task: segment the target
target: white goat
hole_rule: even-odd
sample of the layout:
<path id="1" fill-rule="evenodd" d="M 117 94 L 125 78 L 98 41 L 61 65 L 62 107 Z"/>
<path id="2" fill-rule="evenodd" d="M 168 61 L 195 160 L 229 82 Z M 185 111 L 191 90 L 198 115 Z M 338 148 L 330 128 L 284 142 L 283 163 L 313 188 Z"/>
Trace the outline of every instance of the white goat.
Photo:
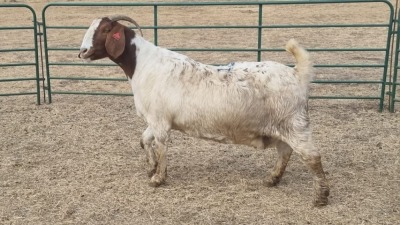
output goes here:
<path id="1" fill-rule="evenodd" d="M 329 189 L 322 167 L 320 154 L 312 143 L 308 112 L 308 87 L 313 71 L 308 53 L 293 40 L 287 42 L 286 50 L 293 54 L 297 62 L 296 67 L 292 68 L 276 62 L 248 62 L 232 63 L 226 66 L 215 66 L 202 64 L 183 55 L 154 45 L 116 21 L 125 20 L 134 23 L 140 29 L 135 21 L 125 15 L 95 19 L 84 36 L 79 57 L 88 60 L 93 60 L 108 57 L 120 66 L 128 78 L 133 91 L 137 113 L 146 120 L 148 127 L 143 134 L 141 143 L 146 152 L 149 167 L 150 185 L 157 186 L 165 182 L 166 176 L 167 158 L 166 160 L 167 140 L 171 129 L 178 130 L 189 135 L 225 143 L 242 144 L 264 149 L 271 145 L 276 146 L 279 157 L 273 170 L 265 183 L 269 186 L 276 185 L 280 180 L 293 150 L 300 154 L 314 175 L 316 194 L 314 205 L 326 205 L 328 201 Z"/>

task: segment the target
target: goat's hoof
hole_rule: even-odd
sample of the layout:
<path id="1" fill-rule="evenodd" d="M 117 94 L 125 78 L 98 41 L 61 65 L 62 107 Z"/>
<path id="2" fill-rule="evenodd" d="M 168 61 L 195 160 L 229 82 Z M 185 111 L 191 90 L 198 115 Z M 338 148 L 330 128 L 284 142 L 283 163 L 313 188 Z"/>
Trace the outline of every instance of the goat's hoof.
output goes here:
<path id="1" fill-rule="evenodd" d="M 152 187 L 157 187 L 161 185 L 165 182 L 165 179 L 161 178 L 159 175 L 155 174 L 156 175 L 152 176 L 151 181 L 150 179 L 149 185 Z"/>
<path id="2" fill-rule="evenodd" d="M 156 172 L 156 167 L 152 168 L 154 167 L 150 168 L 147 170 L 147 174 L 149 178 L 153 177 L 153 176 Z"/>
<path id="3" fill-rule="evenodd" d="M 315 207 L 319 207 L 326 206 L 328 203 L 328 198 L 326 197 L 320 197 L 315 199 L 314 198 L 313 204 Z"/>
<path id="4" fill-rule="evenodd" d="M 152 176 L 156 173 L 157 169 L 157 165 L 153 166 L 148 166 L 147 169 L 147 176 L 152 177 L 154 177 Z"/>
<path id="5" fill-rule="evenodd" d="M 317 191 L 317 195 L 313 202 L 316 207 L 324 206 L 328 204 L 328 197 L 330 193 L 329 187 L 319 187 Z"/>
<path id="6" fill-rule="evenodd" d="M 144 146 L 143 139 L 140 139 L 140 145 L 143 150 L 144 148 Z"/>
<path id="7" fill-rule="evenodd" d="M 280 180 L 278 177 L 271 176 L 267 178 L 263 183 L 265 186 L 270 187 L 276 186 L 278 184 Z"/>

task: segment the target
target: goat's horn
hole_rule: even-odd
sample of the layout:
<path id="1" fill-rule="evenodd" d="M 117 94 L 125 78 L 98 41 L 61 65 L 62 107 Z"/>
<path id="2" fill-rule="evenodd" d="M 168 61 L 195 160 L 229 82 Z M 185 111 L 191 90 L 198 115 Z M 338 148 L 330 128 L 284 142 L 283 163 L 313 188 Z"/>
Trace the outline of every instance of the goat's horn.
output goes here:
<path id="1" fill-rule="evenodd" d="M 115 15 L 110 17 L 109 17 L 111 21 L 115 22 L 121 20 L 127 21 L 135 25 L 138 29 L 142 37 L 143 35 L 143 34 L 141 29 L 137 22 L 131 18 L 127 16 L 121 15 Z"/>

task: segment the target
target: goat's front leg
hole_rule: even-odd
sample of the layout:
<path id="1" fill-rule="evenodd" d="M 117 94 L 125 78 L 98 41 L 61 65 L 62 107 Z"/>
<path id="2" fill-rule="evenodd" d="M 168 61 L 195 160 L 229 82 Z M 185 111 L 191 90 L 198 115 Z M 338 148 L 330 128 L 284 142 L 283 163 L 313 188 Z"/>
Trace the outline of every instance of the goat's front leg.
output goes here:
<path id="1" fill-rule="evenodd" d="M 154 136 L 152 131 L 149 126 L 147 128 L 143 133 L 140 142 L 141 147 L 145 150 L 146 155 L 147 171 L 148 176 L 151 177 L 155 174 L 157 166 L 157 163 L 153 147 Z"/>
<path id="2" fill-rule="evenodd" d="M 159 186 L 165 182 L 167 174 L 167 159 L 166 155 L 167 151 L 167 144 L 166 144 L 168 137 L 168 131 L 164 132 L 162 132 L 158 134 L 155 134 L 155 147 L 154 151 L 157 163 L 156 170 L 154 174 L 151 178 L 149 185 L 155 187 Z"/>

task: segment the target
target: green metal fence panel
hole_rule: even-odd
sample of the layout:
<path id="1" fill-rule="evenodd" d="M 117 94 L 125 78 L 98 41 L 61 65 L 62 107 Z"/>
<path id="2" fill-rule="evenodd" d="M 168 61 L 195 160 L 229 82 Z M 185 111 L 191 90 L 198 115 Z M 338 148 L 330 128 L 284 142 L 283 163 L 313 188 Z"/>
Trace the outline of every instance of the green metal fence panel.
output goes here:
<path id="1" fill-rule="evenodd" d="M 0 4 L 0 9 L 7 9 L 11 10 L 17 8 L 27 9 L 32 19 L 32 26 L 25 26 L 21 25 L 17 26 L 6 26 L 0 22 L 0 31 L 7 30 L 7 31 L 22 30 L 31 30 L 33 34 L 32 39 L 33 48 L 18 48 L 0 49 L 0 53 L 30 52 L 33 52 L 35 58 L 30 62 L 6 63 L 0 63 L 0 68 L 11 67 L 15 68 L 18 67 L 34 67 L 35 74 L 30 77 L 20 77 L 0 78 L 0 82 L 24 82 L 31 81 L 35 82 L 35 90 L 29 91 L 20 92 L 4 93 L 0 93 L 0 96 L 7 96 L 30 95 L 36 95 L 37 104 L 40 104 L 40 88 L 39 67 L 39 63 L 38 54 L 39 50 L 37 40 L 37 19 L 36 14 L 33 8 L 28 5 L 24 4 Z M 11 39 L 15 39 L 15 37 L 11 36 L 6 36 Z"/>
<path id="2" fill-rule="evenodd" d="M 332 68 L 379 69 L 383 70 L 373 79 L 353 79 L 343 80 L 339 79 L 321 80 L 314 80 L 313 83 L 321 85 L 327 84 L 358 85 L 379 85 L 376 95 L 336 95 L 310 96 L 310 98 L 325 99 L 370 99 L 379 101 L 379 110 L 382 111 L 384 106 L 386 84 L 391 83 L 387 81 L 388 63 L 392 30 L 394 9 L 389 0 L 350 0 L 346 1 L 332 0 L 316 0 L 314 1 L 271 1 L 249 2 L 192 2 L 158 3 L 51 3 L 45 6 L 42 13 L 44 28 L 46 65 L 48 93 L 50 103 L 52 94 L 81 94 L 80 90 L 69 93 L 65 92 L 57 92 L 52 89 L 52 80 L 59 79 L 71 79 L 96 80 L 92 78 L 63 76 L 58 78 L 51 73 L 51 66 L 75 66 L 79 67 L 86 66 L 116 66 L 111 63 L 90 64 L 65 62 L 53 62 L 48 59 L 49 52 L 64 51 L 79 51 L 78 47 L 71 48 L 60 46 L 49 46 L 46 36 L 48 30 L 84 30 L 88 27 L 81 25 L 77 26 L 47 25 L 47 14 L 50 8 L 65 7 L 88 7 L 99 8 L 118 7 L 122 6 L 127 7 L 151 7 L 153 12 L 153 26 L 142 26 L 143 30 L 153 30 L 153 41 L 156 45 L 159 44 L 159 31 L 164 30 L 184 30 L 188 29 L 195 30 L 203 29 L 206 30 L 215 29 L 256 30 L 257 46 L 250 48 L 169 48 L 174 51 L 197 52 L 235 52 L 256 53 L 256 59 L 246 59 L 249 61 L 257 60 L 258 61 L 265 60 L 262 54 L 270 52 L 283 52 L 284 48 L 277 48 L 265 47 L 265 38 L 272 30 L 287 29 L 362 29 L 367 31 L 369 29 L 384 29 L 385 31 L 381 33 L 381 37 L 387 41 L 381 46 L 360 48 L 362 47 L 356 47 L 308 48 L 309 52 L 316 53 L 321 52 L 332 53 L 339 52 L 380 53 L 383 55 L 379 59 L 383 63 L 378 63 L 370 64 L 362 62 L 354 63 L 334 63 L 325 63 L 315 64 L 315 68 Z M 294 22 L 290 24 L 270 24 L 262 22 L 270 19 L 265 11 L 268 7 L 277 6 L 291 6 L 295 7 L 305 5 L 330 5 L 333 7 L 340 4 L 374 4 L 372 3 L 383 4 L 387 12 L 382 20 L 385 22 L 350 23 L 351 21 L 344 23 L 336 23 L 332 19 L 332 23 L 310 24 L 299 24 Z M 226 7 L 253 6 L 257 8 L 258 19 L 255 24 L 251 25 L 168 25 L 160 25 L 159 11 L 164 7 Z M 95 94 L 111 94 L 109 93 L 92 93 Z M 286 17 L 291 15 L 282 15 L 282 17 Z M 372 15 L 364 15 L 369 18 Z M 83 94 L 90 94 L 88 91 Z"/>
<path id="3" fill-rule="evenodd" d="M 395 46 L 394 56 L 391 57 L 394 57 L 394 69 L 392 85 L 392 89 L 390 95 L 391 95 L 390 102 L 390 106 L 389 108 L 390 112 L 394 112 L 395 110 L 395 104 L 396 102 L 400 102 L 400 98 L 397 97 L 397 86 L 400 85 L 400 82 L 398 82 L 398 70 L 400 69 L 399 64 L 400 43 L 400 23 L 397 17 L 397 28 Z"/>

